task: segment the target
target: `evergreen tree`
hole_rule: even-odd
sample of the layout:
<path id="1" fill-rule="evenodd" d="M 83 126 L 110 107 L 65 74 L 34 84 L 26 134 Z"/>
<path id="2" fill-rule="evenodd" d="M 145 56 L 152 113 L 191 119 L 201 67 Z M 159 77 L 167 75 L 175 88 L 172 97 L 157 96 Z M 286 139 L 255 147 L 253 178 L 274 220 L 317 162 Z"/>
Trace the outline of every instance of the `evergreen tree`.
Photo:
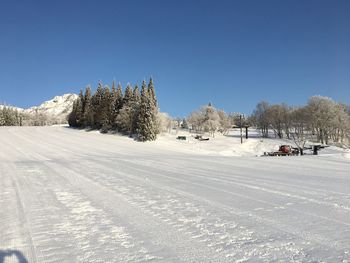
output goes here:
<path id="1" fill-rule="evenodd" d="M 138 86 L 136 84 L 135 87 L 133 91 L 132 108 L 133 110 L 132 115 L 132 124 L 131 133 L 134 134 L 137 132 L 138 126 L 139 113 L 140 111 L 141 98 Z"/>
<path id="2" fill-rule="evenodd" d="M 115 84 L 115 80 L 114 82 L 113 80 L 112 87 L 110 95 L 109 113 L 109 121 L 111 125 L 111 128 L 114 129 L 116 128 L 116 124 L 115 121 L 117 116 L 116 103 L 117 96 L 117 92 Z"/>
<path id="3" fill-rule="evenodd" d="M 92 102 L 94 117 L 93 116 L 94 121 L 93 128 L 98 129 L 100 129 L 102 126 L 102 103 L 104 90 L 103 87 L 101 80 L 98 85 L 98 87 L 95 93 L 92 98 Z"/>
<path id="4" fill-rule="evenodd" d="M 131 135 L 132 131 L 133 110 L 133 92 L 130 85 L 128 84 L 125 90 L 125 91 L 123 99 L 123 106 L 120 110 L 118 115 L 116 119 L 117 127 L 118 125 L 119 130 L 130 135 Z"/>
<path id="5" fill-rule="evenodd" d="M 120 83 L 119 83 L 116 90 L 115 100 L 114 107 L 114 116 L 113 125 L 115 129 L 119 130 L 119 128 L 116 120 L 118 115 L 120 111 L 123 106 L 123 96 L 122 87 Z"/>
<path id="6" fill-rule="evenodd" d="M 116 100 L 115 107 L 117 112 L 117 114 L 122 107 L 123 105 L 123 96 L 122 87 L 120 83 L 119 83 L 117 87 L 116 94 Z"/>
<path id="7" fill-rule="evenodd" d="M 123 108 L 120 111 L 116 119 L 116 122 L 120 131 L 126 134 L 132 135 L 132 119 L 133 115 L 132 114 L 133 112 L 130 103 L 126 103 L 128 104 L 124 104 Z"/>
<path id="8" fill-rule="evenodd" d="M 152 98 L 146 85 L 145 81 L 143 81 L 142 85 L 141 96 L 140 111 L 139 115 L 138 128 L 138 139 L 141 141 L 155 140 L 156 138 L 157 130 L 155 126 L 154 119 L 155 119 L 154 114 L 154 103 Z"/>
<path id="9" fill-rule="evenodd" d="M 152 119 L 153 125 L 156 130 L 157 135 L 159 132 L 160 134 L 160 122 L 158 116 L 158 103 L 156 97 L 153 80 L 151 77 L 148 85 L 148 89 L 150 100 L 150 105 L 152 113 Z"/>
<path id="10" fill-rule="evenodd" d="M 4 108 L 0 108 L 0 126 L 5 126 L 5 121 L 4 114 L 3 111 L 4 113 Z"/>
<path id="11" fill-rule="evenodd" d="M 139 104 L 141 100 L 139 89 L 138 85 L 135 85 L 133 92 L 133 100 L 137 103 Z"/>
<path id="12" fill-rule="evenodd" d="M 108 86 L 106 86 L 104 87 L 102 97 L 100 110 L 101 118 L 101 131 L 106 134 L 111 127 L 110 118 L 109 119 L 110 114 L 109 109 L 110 111 L 111 98 L 110 94 L 110 90 Z"/>
<path id="13" fill-rule="evenodd" d="M 156 97 L 154 86 L 153 80 L 151 77 L 148 85 L 148 91 L 150 95 L 152 103 L 153 103 L 155 108 L 158 108 L 158 103 Z"/>
<path id="14" fill-rule="evenodd" d="M 123 105 L 128 104 L 130 103 L 133 97 L 133 92 L 131 87 L 130 84 L 127 84 L 127 86 L 124 93 L 123 101 Z"/>
<path id="15" fill-rule="evenodd" d="M 77 127 L 76 112 L 77 114 L 77 100 L 73 102 L 73 105 L 71 113 L 68 116 L 68 120 L 69 126 L 73 127 Z"/>
<path id="16" fill-rule="evenodd" d="M 154 89 L 153 81 L 151 78 L 148 87 L 143 80 L 141 96 L 137 84 L 133 90 L 128 83 L 123 97 L 122 87 L 120 83 L 116 89 L 115 82 L 113 82 L 111 91 L 108 86 L 103 87 L 100 81 L 96 91 L 92 96 L 90 87 L 86 87 L 85 96 L 81 90 L 78 98 L 73 104 L 73 108 L 68 118 L 69 125 L 73 127 L 86 127 L 90 126 L 95 129 L 101 129 L 101 132 L 108 132 L 111 128 L 115 128 L 130 135 L 137 133 L 138 137 L 140 141 L 155 140 L 158 132 L 158 107 Z M 16 120 L 20 119 L 16 116 Z"/>
<path id="17" fill-rule="evenodd" d="M 82 90 L 80 90 L 79 96 L 77 100 L 76 111 L 76 123 L 77 127 L 82 127 L 83 125 L 83 121 L 84 101 L 84 96 Z"/>
<path id="18" fill-rule="evenodd" d="M 83 122 L 83 127 L 92 127 L 94 123 L 93 116 L 94 118 L 94 115 L 92 107 L 91 94 L 91 89 L 89 85 L 86 89 L 84 98 L 84 102 L 85 106 L 84 105 Z"/>

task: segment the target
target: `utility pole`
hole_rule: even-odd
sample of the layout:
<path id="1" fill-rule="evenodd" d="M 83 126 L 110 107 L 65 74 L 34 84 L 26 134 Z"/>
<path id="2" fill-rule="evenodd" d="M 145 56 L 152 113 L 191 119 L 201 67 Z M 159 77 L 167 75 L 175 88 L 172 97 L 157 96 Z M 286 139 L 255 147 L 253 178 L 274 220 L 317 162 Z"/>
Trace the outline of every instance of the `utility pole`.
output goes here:
<path id="1" fill-rule="evenodd" d="M 242 126 L 242 114 L 240 114 L 240 131 L 241 145 L 243 143 L 243 139 Z"/>

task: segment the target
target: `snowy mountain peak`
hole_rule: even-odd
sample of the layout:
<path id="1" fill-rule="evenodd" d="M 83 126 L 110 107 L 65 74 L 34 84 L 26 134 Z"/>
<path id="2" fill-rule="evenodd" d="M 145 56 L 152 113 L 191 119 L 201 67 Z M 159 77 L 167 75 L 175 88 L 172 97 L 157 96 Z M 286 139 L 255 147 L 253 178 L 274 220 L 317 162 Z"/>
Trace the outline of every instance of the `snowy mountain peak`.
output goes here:
<path id="1" fill-rule="evenodd" d="M 35 106 L 25 109 L 7 105 L 0 105 L 0 110 L 5 107 L 9 109 L 16 110 L 22 114 L 22 125 L 42 125 L 63 124 L 67 123 L 67 117 L 72 110 L 74 101 L 79 97 L 75 94 L 65 94 L 61 96 L 56 96 L 52 99 L 44 102 L 39 106 Z"/>
<path id="2" fill-rule="evenodd" d="M 38 112 L 46 114 L 55 116 L 68 115 L 72 108 L 73 104 L 73 103 L 78 97 L 78 95 L 74 94 L 65 94 L 61 96 L 56 96 L 52 99 L 41 104 L 42 105 L 32 107 L 26 110 L 24 110 L 28 113 L 34 113 Z"/>

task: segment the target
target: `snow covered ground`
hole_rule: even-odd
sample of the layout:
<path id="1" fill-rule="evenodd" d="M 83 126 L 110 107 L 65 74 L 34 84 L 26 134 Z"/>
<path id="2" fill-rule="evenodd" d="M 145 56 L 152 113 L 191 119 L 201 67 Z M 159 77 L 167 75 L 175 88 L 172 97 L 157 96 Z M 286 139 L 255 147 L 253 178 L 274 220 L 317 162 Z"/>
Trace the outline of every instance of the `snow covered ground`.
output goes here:
<path id="1" fill-rule="evenodd" d="M 162 146 L 162 147 L 183 152 L 193 153 L 205 155 L 234 156 L 243 156 L 247 157 L 252 156 L 259 156 L 264 154 L 264 152 L 270 152 L 277 151 L 280 145 L 286 144 L 294 147 L 298 147 L 292 140 L 282 139 L 274 139 L 273 133 L 269 134 L 271 138 L 261 138 L 259 131 L 251 128 L 248 133 L 249 140 L 245 140 L 245 134 L 243 131 L 243 144 L 241 144 L 240 133 L 239 129 L 235 129 L 230 131 L 228 135 L 224 136 L 219 133 L 215 134 L 214 138 L 205 134 L 204 133 L 203 138 L 209 138 L 209 141 L 200 141 L 195 139 L 196 134 L 183 130 L 177 131 L 175 130 L 170 133 L 167 133 L 162 136 L 160 136 L 156 143 Z M 320 155 L 331 154 L 338 154 L 336 153 L 345 154 L 350 153 L 338 147 L 330 147 L 325 150 L 320 151 Z M 186 136 L 186 141 L 176 140 L 177 136 Z M 311 154 L 311 150 L 306 150 L 304 154 Z M 305 146 L 309 146 L 312 142 L 307 142 Z"/>
<path id="2" fill-rule="evenodd" d="M 164 136 L 154 143 L 138 143 L 126 137 L 114 135 L 103 135 L 58 126 L 54 127 L 0 127 L 0 262 L 226 262 L 350 262 L 350 161 L 348 152 L 335 148 L 326 149 L 318 156 L 278 157 L 254 157 L 265 151 L 274 150 L 282 141 L 253 138 L 241 145 L 237 136 L 220 137 L 204 142 L 175 140 L 176 135 Z"/>

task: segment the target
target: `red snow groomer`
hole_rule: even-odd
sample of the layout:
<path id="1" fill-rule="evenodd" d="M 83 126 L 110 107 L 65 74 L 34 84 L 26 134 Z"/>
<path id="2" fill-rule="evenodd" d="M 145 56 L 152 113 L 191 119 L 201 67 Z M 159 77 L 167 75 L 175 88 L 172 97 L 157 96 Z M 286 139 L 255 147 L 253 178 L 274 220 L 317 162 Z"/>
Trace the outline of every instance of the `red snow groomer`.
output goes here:
<path id="1" fill-rule="evenodd" d="M 267 156 L 286 156 L 299 155 L 299 149 L 291 146 L 289 145 L 281 145 L 279 148 L 279 150 L 274 152 L 265 152 L 264 155 Z"/>

